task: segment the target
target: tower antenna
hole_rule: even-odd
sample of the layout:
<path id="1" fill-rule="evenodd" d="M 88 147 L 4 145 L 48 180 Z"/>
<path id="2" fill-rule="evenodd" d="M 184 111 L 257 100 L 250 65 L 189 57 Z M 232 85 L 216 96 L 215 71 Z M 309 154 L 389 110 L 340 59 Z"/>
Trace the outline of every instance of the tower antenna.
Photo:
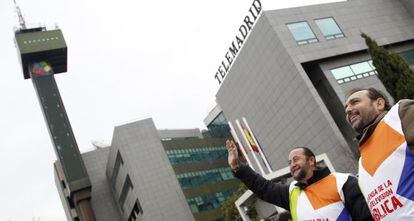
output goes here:
<path id="1" fill-rule="evenodd" d="M 13 1 L 15 5 L 19 20 L 20 27 L 23 29 L 26 29 L 26 24 L 23 16 L 19 7 L 16 2 L 16 0 L 13 0 Z"/>

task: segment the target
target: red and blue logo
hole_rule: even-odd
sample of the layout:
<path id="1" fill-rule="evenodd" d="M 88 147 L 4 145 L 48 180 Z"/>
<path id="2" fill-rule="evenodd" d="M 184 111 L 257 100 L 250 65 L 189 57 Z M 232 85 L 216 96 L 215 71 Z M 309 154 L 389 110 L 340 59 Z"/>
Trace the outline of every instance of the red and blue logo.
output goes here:
<path id="1" fill-rule="evenodd" d="M 47 62 L 43 61 L 39 62 L 36 62 L 32 63 L 31 69 L 31 73 L 37 77 L 41 77 L 53 75 L 53 71 L 51 67 Z"/>

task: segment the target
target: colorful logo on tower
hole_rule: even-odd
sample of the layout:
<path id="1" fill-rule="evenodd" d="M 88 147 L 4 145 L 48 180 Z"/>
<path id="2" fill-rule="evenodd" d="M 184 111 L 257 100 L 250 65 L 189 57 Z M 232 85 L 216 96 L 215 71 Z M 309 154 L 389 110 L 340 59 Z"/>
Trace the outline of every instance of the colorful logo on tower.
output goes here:
<path id="1" fill-rule="evenodd" d="M 31 69 L 31 73 L 35 76 L 37 77 L 41 77 L 53 75 L 53 71 L 51 67 L 47 62 L 43 61 L 39 62 L 36 62 L 32 63 Z"/>

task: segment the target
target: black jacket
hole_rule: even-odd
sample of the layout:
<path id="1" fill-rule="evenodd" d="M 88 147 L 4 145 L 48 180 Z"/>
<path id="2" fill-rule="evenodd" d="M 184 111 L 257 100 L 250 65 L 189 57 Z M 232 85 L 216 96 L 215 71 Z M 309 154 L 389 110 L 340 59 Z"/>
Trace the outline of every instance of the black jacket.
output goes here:
<path id="1" fill-rule="evenodd" d="M 242 164 L 239 169 L 234 175 L 239 179 L 253 192 L 261 199 L 265 201 L 283 208 L 289 211 L 289 185 L 275 183 L 264 178 L 255 172 L 249 167 Z M 342 189 L 344 194 L 345 206 L 348 210 L 351 216 L 353 221 L 358 221 L 373 220 L 365 200 L 359 188 L 357 179 L 353 176 L 349 176 Z M 308 182 L 308 184 L 298 183 L 296 185 L 303 189 L 329 175 L 330 173 L 329 168 L 322 168 L 322 169 L 314 171 L 314 175 Z"/>

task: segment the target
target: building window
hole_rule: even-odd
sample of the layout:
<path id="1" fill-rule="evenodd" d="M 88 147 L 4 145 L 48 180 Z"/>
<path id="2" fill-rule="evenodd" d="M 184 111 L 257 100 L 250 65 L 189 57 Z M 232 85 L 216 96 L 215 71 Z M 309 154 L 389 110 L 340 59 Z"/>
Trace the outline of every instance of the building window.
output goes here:
<path id="1" fill-rule="evenodd" d="M 121 208 L 122 209 L 129 191 L 134 188 L 133 187 L 133 186 L 131 181 L 129 177 L 129 175 L 127 175 L 119 198 L 119 201 L 118 201 Z"/>
<path id="2" fill-rule="evenodd" d="M 135 204 L 134 205 L 133 210 L 132 210 L 130 215 L 128 221 L 137 221 L 138 219 L 139 214 L 142 213 L 142 208 L 138 200 L 137 200 Z"/>
<path id="3" fill-rule="evenodd" d="M 399 54 L 409 65 L 414 65 L 414 50 L 408 50 L 410 51 L 406 51 Z"/>
<path id="4" fill-rule="evenodd" d="M 177 174 L 176 176 L 179 183 L 182 188 L 185 189 L 205 184 L 214 183 L 234 179 L 234 177 L 229 167 L 225 167 L 223 168 L 218 168 L 200 171 L 196 171 L 192 172 Z"/>
<path id="5" fill-rule="evenodd" d="M 212 137 L 222 138 L 231 137 L 230 127 L 229 126 L 223 112 L 221 112 L 207 127 L 209 132 Z"/>
<path id="6" fill-rule="evenodd" d="M 333 69 L 330 70 L 333 75 L 339 84 L 341 84 L 367 77 L 374 75 L 377 73 L 373 64 L 372 65 L 372 60 L 368 60 L 370 61 L 366 61 L 354 64 L 341 67 Z"/>
<path id="7" fill-rule="evenodd" d="M 118 150 L 116 157 L 115 163 L 113 171 L 111 178 L 111 180 L 113 188 L 115 188 L 116 180 L 119 173 L 120 168 L 124 163 L 121 155 L 119 151 Z"/>
<path id="8" fill-rule="evenodd" d="M 192 211 L 192 213 L 199 213 L 204 211 L 208 211 L 220 208 L 227 200 L 229 197 L 233 196 L 236 191 L 236 190 L 231 189 L 231 190 L 222 191 L 207 195 L 203 195 L 192 197 L 187 199 L 187 203 L 188 203 Z"/>
<path id="9" fill-rule="evenodd" d="M 308 44 L 310 43 L 314 43 L 318 42 L 318 40 L 310 27 L 306 21 L 302 22 L 300 22 L 287 24 L 288 29 L 289 29 L 297 43 L 300 45 Z"/>
<path id="10" fill-rule="evenodd" d="M 189 163 L 201 161 L 206 160 L 210 160 L 227 159 L 227 148 L 224 146 L 218 146 L 214 147 L 209 147 L 193 148 L 175 149 L 171 149 L 166 151 L 167 156 L 172 165 L 183 163 Z"/>
<path id="11" fill-rule="evenodd" d="M 327 40 L 345 37 L 343 33 L 335 21 L 331 16 L 330 18 L 326 18 L 314 20 L 324 36 Z"/>

